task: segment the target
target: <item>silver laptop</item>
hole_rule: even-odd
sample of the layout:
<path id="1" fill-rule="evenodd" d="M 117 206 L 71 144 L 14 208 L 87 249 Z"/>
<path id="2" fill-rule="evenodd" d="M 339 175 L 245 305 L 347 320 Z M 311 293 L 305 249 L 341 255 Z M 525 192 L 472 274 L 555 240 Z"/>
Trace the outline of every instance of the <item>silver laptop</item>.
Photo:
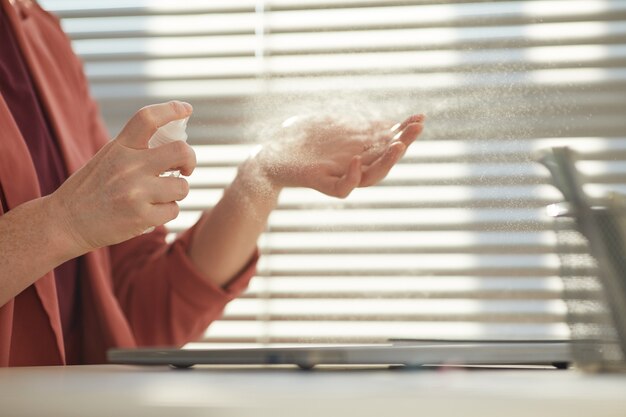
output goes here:
<path id="1" fill-rule="evenodd" d="M 565 340 L 511 341 L 420 341 L 414 340 L 393 342 L 386 344 L 368 345 L 282 347 L 271 347 L 196 349 L 146 348 L 136 349 L 112 349 L 108 351 L 109 362 L 118 364 L 169 365 L 180 368 L 186 368 L 197 364 L 212 365 L 296 365 L 303 369 L 309 369 L 317 365 L 400 365 L 413 367 L 427 365 L 547 365 L 566 369 L 571 361 L 569 342 Z"/>

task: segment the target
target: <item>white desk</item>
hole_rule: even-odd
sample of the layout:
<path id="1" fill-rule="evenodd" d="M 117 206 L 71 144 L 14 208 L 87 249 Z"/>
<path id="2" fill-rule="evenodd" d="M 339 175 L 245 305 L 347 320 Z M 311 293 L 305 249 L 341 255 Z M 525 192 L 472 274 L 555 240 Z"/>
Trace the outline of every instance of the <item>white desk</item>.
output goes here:
<path id="1" fill-rule="evenodd" d="M 110 366 L 96 366 L 0 369 L 0 416 L 14 417 L 29 416 L 102 416 L 113 417 L 136 416 L 317 416 L 424 416 L 478 416 L 482 417 L 561 416 L 575 417 L 626 416 L 626 375 L 590 375 L 572 371 L 544 370 L 451 370 L 323 369 L 309 371 L 287 368 L 276 369 L 250 368 L 199 368 L 188 370 L 176 370 L 165 367 Z"/>

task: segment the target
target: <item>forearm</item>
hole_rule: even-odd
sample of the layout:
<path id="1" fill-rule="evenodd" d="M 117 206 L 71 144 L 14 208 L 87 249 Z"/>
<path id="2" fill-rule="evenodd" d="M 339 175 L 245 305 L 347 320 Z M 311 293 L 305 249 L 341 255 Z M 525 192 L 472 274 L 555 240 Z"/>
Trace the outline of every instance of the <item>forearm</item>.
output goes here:
<path id="1" fill-rule="evenodd" d="M 0 306 L 2 306 L 38 279 L 65 261 L 78 256 L 83 252 L 65 232 L 64 220 L 55 208 L 56 203 L 49 197 L 43 197 L 25 203 L 17 207 L 0 217 Z"/>
<path id="2" fill-rule="evenodd" d="M 256 161 L 251 158 L 241 166 L 233 183 L 226 189 L 222 198 L 212 210 L 204 214 L 198 224 L 196 232 L 189 248 L 189 255 L 196 266 L 201 270 L 205 277 L 218 285 L 224 285 L 241 271 L 255 251 L 258 238 L 265 228 L 270 213 L 276 207 L 281 188 L 273 185 L 261 173 Z"/>

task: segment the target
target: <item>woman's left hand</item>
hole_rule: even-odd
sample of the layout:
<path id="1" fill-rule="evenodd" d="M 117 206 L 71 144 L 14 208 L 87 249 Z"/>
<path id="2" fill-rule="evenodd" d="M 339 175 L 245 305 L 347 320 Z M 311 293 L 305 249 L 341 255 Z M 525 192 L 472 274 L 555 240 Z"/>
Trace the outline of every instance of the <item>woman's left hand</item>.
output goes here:
<path id="1" fill-rule="evenodd" d="M 331 117 L 298 116 L 285 121 L 278 137 L 273 139 L 271 143 L 264 145 L 255 158 L 260 165 L 263 174 L 275 188 L 292 187 L 305 187 L 314 189 L 331 196 L 346 198 L 356 187 L 365 187 L 376 184 L 386 177 L 391 168 L 396 164 L 423 129 L 424 115 L 414 115 L 390 128 L 381 122 L 368 122 L 365 126 L 342 123 Z"/>

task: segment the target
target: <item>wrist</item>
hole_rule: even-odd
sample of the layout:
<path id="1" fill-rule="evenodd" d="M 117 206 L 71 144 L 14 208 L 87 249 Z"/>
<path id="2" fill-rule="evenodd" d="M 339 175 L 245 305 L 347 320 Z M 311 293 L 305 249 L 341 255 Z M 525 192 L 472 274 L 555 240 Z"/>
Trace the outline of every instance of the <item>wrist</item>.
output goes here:
<path id="1" fill-rule="evenodd" d="M 41 199 L 47 220 L 45 221 L 44 228 L 50 238 L 51 243 L 57 247 L 62 257 L 69 259 L 79 256 L 92 250 L 92 249 L 76 230 L 71 218 L 67 205 L 54 193 Z"/>
<path id="2" fill-rule="evenodd" d="M 239 166 L 237 177 L 234 181 L 241 183 L 247 191 L 256 194 L 262 194 L 269 198 L 275 197 L 277 199 L 284 186 L 276 174 L 275 170 L 270 161 L 267 160 L 261 151 L 250 157 Z"/>

